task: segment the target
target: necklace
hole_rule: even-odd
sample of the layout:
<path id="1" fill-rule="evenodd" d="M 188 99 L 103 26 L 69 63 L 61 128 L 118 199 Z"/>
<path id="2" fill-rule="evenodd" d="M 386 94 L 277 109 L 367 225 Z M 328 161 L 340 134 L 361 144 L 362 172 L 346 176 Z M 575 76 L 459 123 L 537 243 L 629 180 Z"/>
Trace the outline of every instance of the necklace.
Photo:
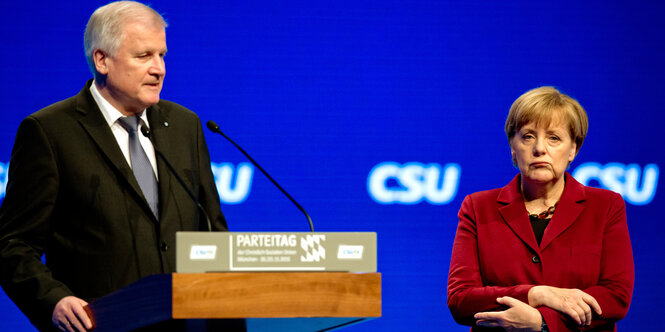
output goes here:
<path id="1" fill-rule="evenodd" d="M 551 206 L 547 209 L 544 211 L 537 214 L 530 214 L 527 212 L 530 218 L 535 219 L 546 219 L 554 214 L 556 208 L 556 204 L 552 206 Z"/>

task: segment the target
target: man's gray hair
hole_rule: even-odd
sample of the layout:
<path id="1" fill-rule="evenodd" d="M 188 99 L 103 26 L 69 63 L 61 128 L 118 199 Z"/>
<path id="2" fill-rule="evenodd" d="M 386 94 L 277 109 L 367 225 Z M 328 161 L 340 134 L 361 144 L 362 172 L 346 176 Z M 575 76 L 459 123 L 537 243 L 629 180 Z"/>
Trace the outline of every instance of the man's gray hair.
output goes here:
<path id="1" fill-rule="evenodd" d="M 130 21 L 139 21 L 148 23 L 163 28 L 167 28 L 167 23 L 160 14 L 151 8 L 141 3 L 133 1 L 119 1 L 110 3 L 95 10 L 91 16 L 87 24 L 84 35 L 84 46 L 86 58 L 91 71 L 96 78 L 100 76 L 95 67 L 93 56 L 94 50 L 99 49 L 111 56 L 115 55 L 124 37 L 124 24 Z"/>

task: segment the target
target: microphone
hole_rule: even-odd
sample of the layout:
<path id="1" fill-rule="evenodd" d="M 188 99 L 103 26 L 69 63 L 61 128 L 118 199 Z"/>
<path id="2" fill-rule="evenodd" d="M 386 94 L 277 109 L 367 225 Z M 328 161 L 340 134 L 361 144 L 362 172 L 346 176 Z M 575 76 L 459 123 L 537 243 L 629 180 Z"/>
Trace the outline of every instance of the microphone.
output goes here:
<path id="1" fill-rule="evenodd" d="M 254 159 L 237 144 L 230 138 L 221 131 L 219 127 L 214 121 L 211 120 L 207 122 L 207 128 L 213 132 L 221 135 L 234 145 L 239 151 L 243 153 L 245 157 L 265 175 L 286 197 L 305 215 L 308 220 L 311 232 L 314 232 L 314 228 L 313 223 L 310 217 L 303 207 L 276 182 Z"/>
<path id="2" fill-rule="evenodd" d="M 207 226 L 209 232 L 212 232 L 211 220 L 205 210 L 191 191 L 184 182 L 182 178 L 179 176 L 174 168 L 171 164 L 157 147 L 153 140 L 152 134 L 149 128 L 144 125 L 140 125 L 140 132 L 152 142 L 154 150 L 159 157 L 163 160 L 169 170 L 174 176 L 189 196 L 206 218 Z"/>

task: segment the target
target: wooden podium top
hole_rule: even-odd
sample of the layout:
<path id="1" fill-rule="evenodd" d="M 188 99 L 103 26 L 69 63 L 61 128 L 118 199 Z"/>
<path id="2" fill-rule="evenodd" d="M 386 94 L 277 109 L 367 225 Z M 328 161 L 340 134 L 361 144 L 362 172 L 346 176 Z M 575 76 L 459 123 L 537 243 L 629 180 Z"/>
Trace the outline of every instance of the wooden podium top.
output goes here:
<path id="1" fill-rule="evenodd" d="M 239 318 L 251 319 L 282 318 L 295 321 L 318 317 L 340 322 L 340 318 L 353 318 L 353 322 L 368 318 L 381 316 L 381 273 L 307 272 L 267 272 L 245 273 L 228 272 L 224 273 L 179 273 L 150 276 L 93 302 L 89 306 L 93 314 L 97 331 L 110 331 L 129 330 L 171 319 L 216 319 Z"/>
<path id="2" fill-rule="evenodd" d="M 285 273 L 219 273 L 197 274 L 173 274 L 173 318 L 268 318 L 291 317 L 381 317 L 381 276 L 377 273 L 366 273 L 360 274 L 332 272 L 287 272 Z"/>

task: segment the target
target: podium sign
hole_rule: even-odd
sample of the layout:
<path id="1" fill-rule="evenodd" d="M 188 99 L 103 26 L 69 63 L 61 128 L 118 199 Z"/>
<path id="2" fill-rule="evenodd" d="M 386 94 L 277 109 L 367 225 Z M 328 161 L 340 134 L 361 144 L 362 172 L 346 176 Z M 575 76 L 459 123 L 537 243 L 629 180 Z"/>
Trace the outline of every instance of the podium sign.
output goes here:
<path id="1" fill-rule="evenodd" d="M 176 237 L 177 254 L 176 259 L 176 272 L 181 273 L 275 271 L 329 271 L 352 272 L 377 272 L 377 264 L 376 233 L 372 232 L 278 232 L 243 233 L 229 232 L 177 232 Z"/>

